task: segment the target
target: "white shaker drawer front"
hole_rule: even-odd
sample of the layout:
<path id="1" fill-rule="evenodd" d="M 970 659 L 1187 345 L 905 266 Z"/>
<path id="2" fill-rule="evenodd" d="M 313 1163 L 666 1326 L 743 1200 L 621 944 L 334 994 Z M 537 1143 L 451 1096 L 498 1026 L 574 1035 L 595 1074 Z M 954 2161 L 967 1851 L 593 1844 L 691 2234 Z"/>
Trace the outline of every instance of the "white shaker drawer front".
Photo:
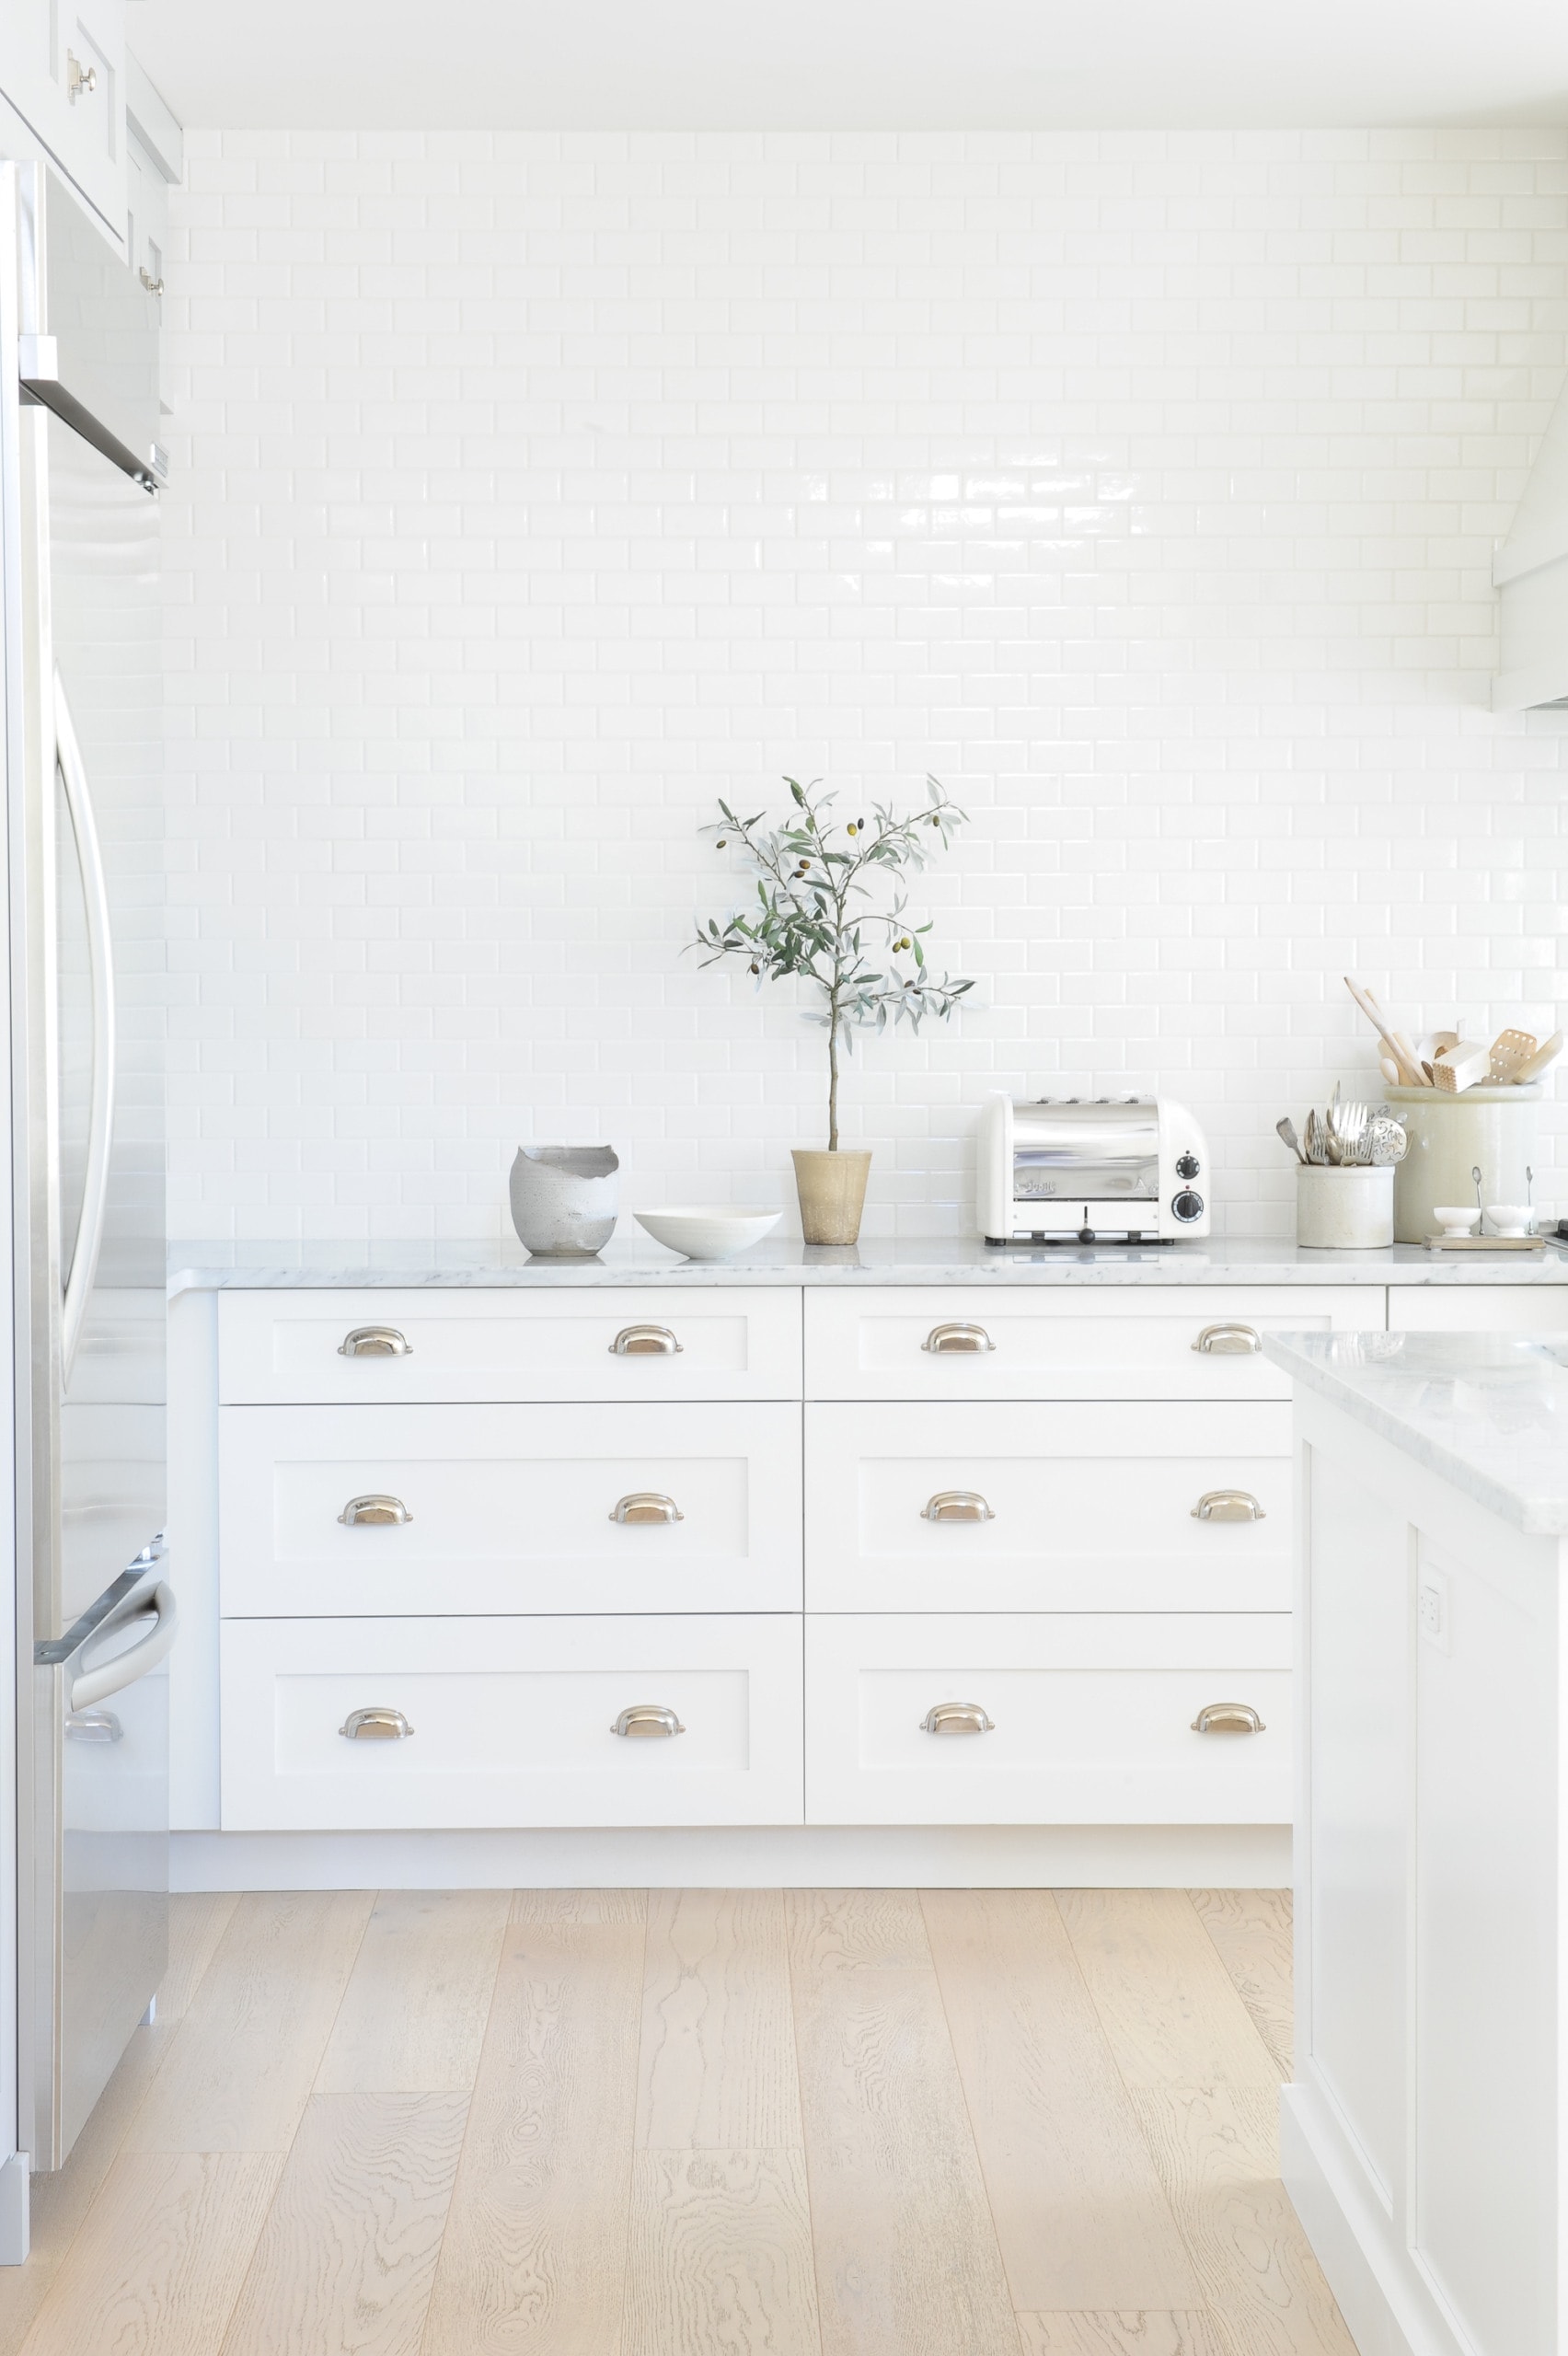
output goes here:
<path id="1" fill-rule="evenodd" d="M 1286 1611 L 1290 1609 L 1291 1507 L 1290 1408 L 1283 1404 L 1078 1406 L 917 1403 L 895 1406 L 813 1405 L 806 1410 L 806 1605 L 813 1611 Z"/>
<path id="2" fill-rule="evenodd" d="M 222 1633 L 222 1823 L 225 1831 L 798 1823 L 801 1820 L 801 1680 L 800 1617 L 421 1620 L 226 1623 Z"/>
<path id="3" fill-rule="evenodd" d="M 799 1611 L 801 1605 L 800 1408 L 795 1405 L 794 1406 L 223 1408 L 219 1415 L 221 1603 L 225 1616 Z"/>
<path id="4" fill-rule="evenodd" d="M 1524 1284 L 1412 1287 L 1389 1288 L 1389 1324 L 1391 1331 L 1453 1333 L 1485 1332 L 1512 1334 L 1568 1336 L 1568 1285 L 1524 1282 Z M 1558 1265 L 1557 1254 L 1549 1246 L 1545 1260 Z"/>
<path id="5" fill-rule="evenodd" d="M 807 1821 L 814 1823 L 1284 1823 L 1292 1819 L 1290 1623 L 1287 1615 L 941 1615 L 807 1619 Z"/>
<path id="6" fill-rule="evenodd" d="M 1380 1287 L 1228 1287 L 1044 1288 L 1013 1286 L 810 1290 L 805 1294 L 806 1396 L 823 1399 L 1286 1400 L 1290 1379 L 1262 1357 L 1261 1337 L 1270 1331 L 1317 1332 L 1384 1327 L 1384 1291 Z"/>
<path id="7" fill-rule="evenodd" d="M 597 1401 L 629 1403 L 690 1400 L 778 1400 L 801 1396 L 801 1296 L 797 1290 L 656 1288 L 525 1290 L 499 1287 L 487 1289 L 225 1291 L 219 1303 L 219 1392 L 227 1403 L 357 1403 Z"/>

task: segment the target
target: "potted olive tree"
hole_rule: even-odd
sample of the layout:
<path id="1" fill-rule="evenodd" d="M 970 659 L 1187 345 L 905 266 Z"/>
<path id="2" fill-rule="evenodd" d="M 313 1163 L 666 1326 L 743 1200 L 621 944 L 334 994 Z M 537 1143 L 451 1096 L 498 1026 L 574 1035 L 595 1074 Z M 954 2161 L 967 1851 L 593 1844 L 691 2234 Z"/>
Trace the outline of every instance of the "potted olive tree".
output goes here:
<path id="1" fill-rule="evenodd" d="M 973 981 L 928 973 L 923 941 L 932 925 L 912 923 L 906 913 L 905 876 L 924 865 L 966 817 L 935 780 L 928 780 L 928 806 L 904 818 L 877 803 L 870 819 L 833 820 L 834 794 L 785 779 L 794 808 L 776 826 L 759 814 L 742 819 L 721 799 L 721 819 L 702 832 L 714 836 L 717 849 L 738 848 L 755 878 L 755 897 L 722 922 L 710 918 L 692 943 L 708 965 L 729 956 L 743 960 L 757 981 L 802 977 L 821 995 L 821 1012 L 812 1018 L 827 1031 L 827 1146 L 793 1150 L 803 1235 L 807 1243 L 847 1244 L 857 1241 L 871 1156 L 869 1149 L 844 1149 L 839 1139 L 840 1050 L 850 1051 L 855 1028 L 907 1020 L 916 1030 L 928 1013 L 948 1018 Z"/>

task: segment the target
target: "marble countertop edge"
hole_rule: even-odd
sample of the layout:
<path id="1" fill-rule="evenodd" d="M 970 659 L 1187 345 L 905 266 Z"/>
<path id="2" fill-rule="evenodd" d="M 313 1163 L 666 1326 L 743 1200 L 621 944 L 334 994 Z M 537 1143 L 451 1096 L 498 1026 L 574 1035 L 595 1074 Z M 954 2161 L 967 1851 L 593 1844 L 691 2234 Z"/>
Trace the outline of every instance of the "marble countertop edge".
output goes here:
<path id="1" fill-rule="evenodd" d="M 178 1242 L 169 1247 L 169 1293 L 202 1289 L 515 1288 L 540 1290 L 605 1288 L 828 1288 L 1017 1285 L 1113 1288 L 1216 1284 L 1468 1287 L 1479 1284 L 1568 1285 L 1568 1251 L 1551 1243 L 1539 1254 L 1434 1254 L 1416 1245 L 1368 1252 L 1311 1252 L 1283 1242 L 1246 1240 L 1156 1247 L 990 1246 L 948 1237 L 869 1242 L 841 1250 L 771 1241 L 723 1262 L 691 1262 L 650 1242 L 612 1242 L 596 1260 L 531 1261 L 519 1246 L 475 1242 Z"/>
<path id="2" fill-rule="evenodd" d="M 1305 1388 L 1527 1536 L 1568 1537 L 1568 1370 L 1534 1337 L 1500 1334 L 1273 1335 L 1263 1335 L 1263 1354 Z M 1368 1343 L 1389 1355 L 1367 1358 Z"/>

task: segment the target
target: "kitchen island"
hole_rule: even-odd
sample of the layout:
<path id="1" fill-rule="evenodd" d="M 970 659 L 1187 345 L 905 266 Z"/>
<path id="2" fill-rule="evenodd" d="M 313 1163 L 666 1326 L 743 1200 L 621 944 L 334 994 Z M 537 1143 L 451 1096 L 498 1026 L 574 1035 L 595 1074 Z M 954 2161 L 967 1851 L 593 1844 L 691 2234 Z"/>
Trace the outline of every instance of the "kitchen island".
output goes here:
<path id="1" fill-rule="evenodd" d="M 1564 2254 L 1563 2045 L 1565 1864 L 1563 1573 L 1568 1569 L 1568 1338 L 1366 1332 L 1265 1339 L 1265 1355 L 1296 1383 L 1297 1715 L 1296 2079 L 1282 2094 L 1282 2173 L 1361 2349 L 1374 2356 L 1555 2356 L 1568 2341 Z"/>
<path id="2" fill-rule="evenodd" d="M 425 1880 L 1284 1883 L 1291 1871 L 1290 1378 L 1263 1355 L 1267 1337 L 1481 1326 L 1568 1333 L 1564 1254 L 1313 1253 L 1271 1243 L 993 1249 L 950 1240 L 820 1252 L 770 1242 L 729 1263 L 692 1264 L 628 1235 L 594 1262 L 538 1264 L 513 1246 L 185 1245 L 171 1259 L 172 1542 L 185 1628 L 174 1668 L 176 1872 L 229 1886 Z"/>

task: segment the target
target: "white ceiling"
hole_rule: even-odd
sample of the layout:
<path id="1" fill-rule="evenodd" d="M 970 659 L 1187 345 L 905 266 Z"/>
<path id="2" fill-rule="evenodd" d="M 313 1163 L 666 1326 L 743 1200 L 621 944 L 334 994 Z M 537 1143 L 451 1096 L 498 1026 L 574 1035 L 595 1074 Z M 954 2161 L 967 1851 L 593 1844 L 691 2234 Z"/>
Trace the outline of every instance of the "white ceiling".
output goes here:
<path id="1" fill-rule="evenodd" d="M 179 119 L 189 127 L 815 129 L 1568 123 L 1568 8 L 1562 0 L 128 0 L 129 43 Z"/>

